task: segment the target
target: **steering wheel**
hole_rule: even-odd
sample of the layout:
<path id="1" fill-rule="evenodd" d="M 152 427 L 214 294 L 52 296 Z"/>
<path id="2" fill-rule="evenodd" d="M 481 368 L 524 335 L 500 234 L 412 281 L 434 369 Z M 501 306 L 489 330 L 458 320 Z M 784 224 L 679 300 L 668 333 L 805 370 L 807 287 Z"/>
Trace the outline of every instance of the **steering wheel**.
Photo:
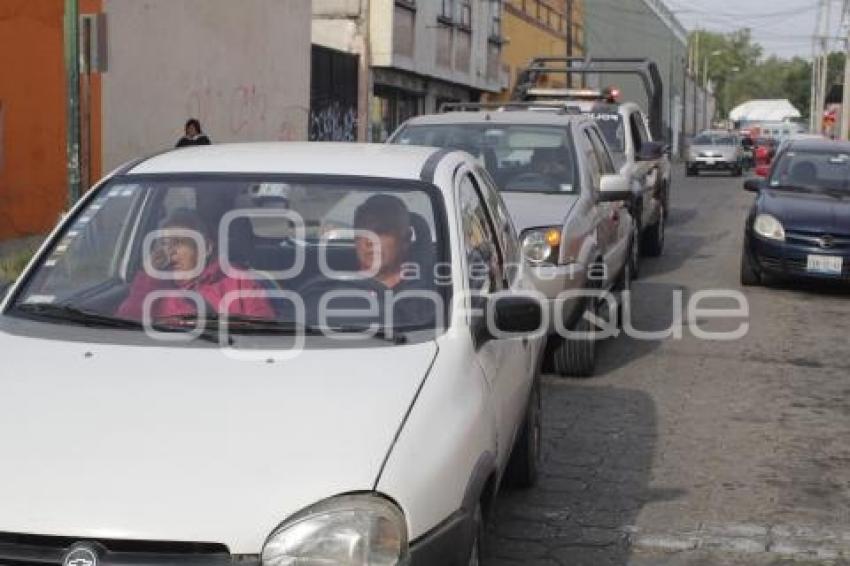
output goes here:
<path id="1" fill-rule="evenodd" d="M 387 289 L 384 285 L 370 278 L 345 278 L 335 279 L 320 275 L 312 278 L 299 287 L 299 292 L 306 308 L 306 315 L 308 320 L 317 316 L 319 303 L 327 293 L 354 291 L 374 295 L 377 299 L 380 313 L 384 294 Z M 340 297 L 335 298 L 330 301 L 331 308 L 339 309 L 343 308 L 364 309 L 364 300 L 355 295 L 348 300 L 356 302 L 356 305 L 346 306 L 332 306 L 335 304 L 344 303 L 346 298 L 344 294 Z"/>

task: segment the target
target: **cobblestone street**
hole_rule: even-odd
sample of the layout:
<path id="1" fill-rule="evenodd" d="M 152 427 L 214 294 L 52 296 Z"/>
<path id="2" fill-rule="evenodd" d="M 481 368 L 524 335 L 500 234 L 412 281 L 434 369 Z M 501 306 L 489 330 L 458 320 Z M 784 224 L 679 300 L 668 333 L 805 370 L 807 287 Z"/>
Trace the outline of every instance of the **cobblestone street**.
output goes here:
<path id="1" fill-rule="evenodd" d="M 688 320 L 686 307 L 683 339 L 649 342 L 620 337 L 602 345 L 597 377 L 587 380 L 546 379 L 545 401 L 546 443 L 544 474 L 538 487 L 528 492 L 505 492 L 500 498 L 489 547 L 496 564 L 633 565 L 841 563 L 850 557 L 850 419 L 850 363 L 846 343 L 850 310 L 846 292 L 825 288 L 800 288 L 787 285 L 745 291 L 750 306 L 749 333 L 744 339 L 728 342 L 698 340 L 688 326 L 693 323 L 706 330 L 734 330 L 742 320 Z M 647 261 L 634 293 L 634 326 L 642 330 L 666 329 L 673 317 L 674 291 L 682 291 L 685 303 L 697 291 L 707 289 L 740 289 L 738 274 L 744 218 L 752 196 L 742 191 L 739 179 L 707 177 L 676 181 L 665 256 Z"/>

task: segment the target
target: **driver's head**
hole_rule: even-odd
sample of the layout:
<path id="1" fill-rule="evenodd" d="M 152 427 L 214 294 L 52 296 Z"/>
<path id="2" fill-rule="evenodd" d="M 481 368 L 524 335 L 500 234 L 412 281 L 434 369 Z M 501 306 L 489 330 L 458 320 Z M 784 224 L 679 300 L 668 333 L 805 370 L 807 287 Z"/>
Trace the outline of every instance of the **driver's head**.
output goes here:
<path id="1" fill-rule="evenodd" d="M 399 270 L 402 264 L 406 261 L 411 241 L 411 223 L 409 210 L 403 201 L 397 197 L 385 194 L 378 194 L 370 197 L 356 209 L 354 220 L 354 227 L 358 232 L 355 237 L 355 247 L 360 269 L 364 271 L 373 271 L 380 275 Z M 380 245 L 379 249 L 375 249 L 376 242 Z"/>
<path id="2" fill-rule="evenodd" d="M 532 159 L 532 166 L 535 171 L 548 175 L 562 177 L 568 170 L 565 160 L 566 156 L 563 148 L 540 148 L 534 151 Z"/>

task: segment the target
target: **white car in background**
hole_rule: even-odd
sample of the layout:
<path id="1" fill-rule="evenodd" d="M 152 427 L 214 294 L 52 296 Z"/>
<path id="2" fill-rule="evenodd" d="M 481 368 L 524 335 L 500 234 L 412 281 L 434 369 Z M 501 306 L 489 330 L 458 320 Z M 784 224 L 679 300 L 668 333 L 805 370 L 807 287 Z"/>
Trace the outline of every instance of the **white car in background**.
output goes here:
<path id="1" fill-rule="evenodd" d="M 230 564 L 272 566 L 295 564 L 389 565 L 394 564 L 480 565 L 484 523 L 501 484 L 532 485 L 536 480 L 541 434 L 539 367 L 545 326 L 543 309 L 520 274 L 509 278 L 507 264 L 520 262 L 516 235 L 499 195 L 468 154 L 379 144 L 279 144 L 212 145 L 174 151 L 126 165 L 91 190 L 53 233 L 0 305 L 0 437 L 5 463 L 0 472 L 0 564 Z M 409 270 L 397 286 L 363 274 L 365 237 L 349 230 L 364 219 L 404 226 L 404 257 Z M 390 219 L 365 202 L 406 207 Z M 349 303 L 328 318 L 321 311 L 338 296 Z M 226 287 L 239 288 L 233 303 L 211 294 Z M 392 244 L 375 228 L 382 253 L 392 254 Z M 181 252 L 198 264 L 184 269 Z"/>

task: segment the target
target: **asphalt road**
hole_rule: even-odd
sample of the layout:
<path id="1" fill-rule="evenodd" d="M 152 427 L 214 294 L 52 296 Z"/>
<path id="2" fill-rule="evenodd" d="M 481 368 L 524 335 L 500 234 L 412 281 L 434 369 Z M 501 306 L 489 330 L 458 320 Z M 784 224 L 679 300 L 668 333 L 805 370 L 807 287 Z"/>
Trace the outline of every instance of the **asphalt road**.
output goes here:
<path id="1" fill-rule="evenodd" d="M 647 259 L 634 290 L 634 326 L 645 331 L 669 328 L 678 290 L 686 303 L 698 291 L 720 289 L 743 291 L 749 306 L 749 318 L 719 320 L 689 317 L 685 307 L 682 338 L 647 341 L 621 336 L 602 344 L 597 377 L 586 380 L 545 379 L 545 461 L 542 482 L 533 490 L 501 493 L 488 542 L 493 565 L 564 565 L 809 564 L 850 564 L 850 292 L 835 288 L 787 285 L 743 290 L 738 281 L 744 219 L 754 196 L 742 190 L 742 180 L 721 176 L 685 178 L 680 170 L 673 189 L 666 251 L 660 259 Z M 746 337 L 729 342 L 696 338 L 690 325 L 713 331 L 736 329 L 744 319 L 750 324 Z M 708 306 L 734 306 L 729 301 Z"/>

